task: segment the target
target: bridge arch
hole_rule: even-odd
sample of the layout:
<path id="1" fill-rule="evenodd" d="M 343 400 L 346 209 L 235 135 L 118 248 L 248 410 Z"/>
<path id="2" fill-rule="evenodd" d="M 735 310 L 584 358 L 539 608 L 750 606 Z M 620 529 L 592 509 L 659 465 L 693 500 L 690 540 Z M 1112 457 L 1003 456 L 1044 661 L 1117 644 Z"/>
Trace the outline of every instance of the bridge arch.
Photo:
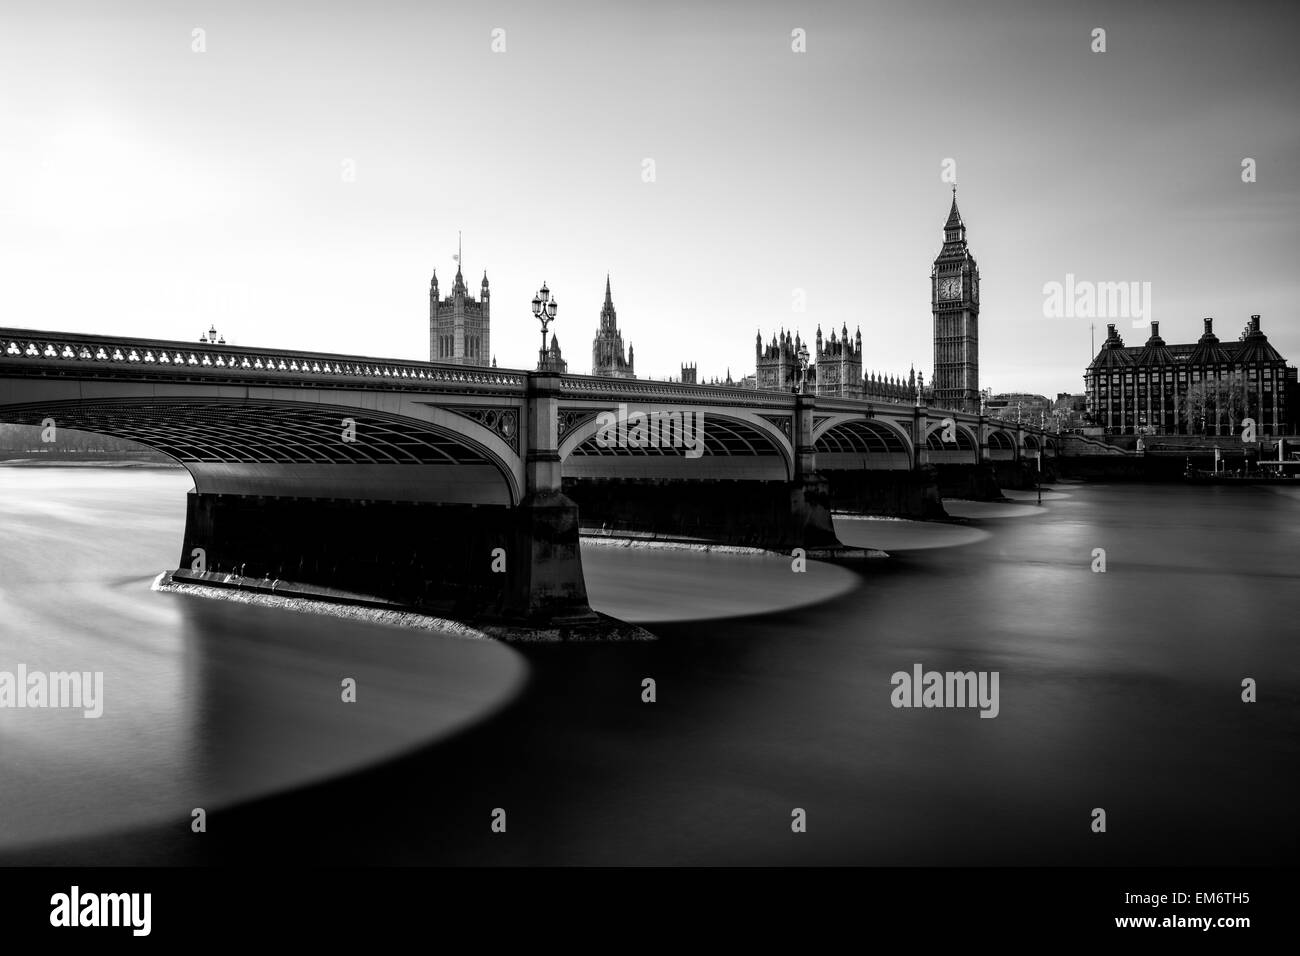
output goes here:
<path id="1" fill-rule="evenodd" d="M 988 435 L 988 452 L 991 460 L 1014 460 L 1017 456 L 1016 441 L 1010 433 L 1002 429 L 992 429 Z"/>
<path id="2" fill-rule="evenodd" d="M 723 415 L 706 408 L 674 407 L 668 408 L 649 405 L 631 410 L 654 416 L 656 434 L 671 426 L 662 439 L 648 442 L 645 447 L 633 447 L 631 443 L 602 444 L 599 437 L 602 427 L 601 412 L 615 412 L 611 409 L 601 409 L 569 430 L 560 443 L 559 451 L 565 478 L 608 478 L 703 480 L 790 480 L 793 474 L 793 451 L 787 438 L 776 425 L 757 415 Z M 677 421 L 664 416 L 703 415 L 687 425 L 685 437 L 698 445 L 700 453 L 693 458 L 677 439 Z"/>
<path id="3" fill-rule="evenodd" d="M 945 428 L 943 421 L 939 421 L 930 426 L 926 433 L 925 445 L 929 462 L 935 464 L 960 463 L 978 463 L 978 443 L 974 432 L 964 424 L 956 423 L 953 433 L 955 441 L 951 442 L 942 441 Z"/>
<path id="4" fill-rule="evenodd" d="M 229 397 L 168 397 L 150 396 L 85 399 L 56 398 L 43 402 L 0 405 L 0 421 L 33 426 L 52 418 L 58 427 L 96 433 L 137 442 L 172 458 L 191 472 L 198 493 L 279 496 L 358 499 L 513 505 L 522 498 L 515 468 L 487 443 L 445 423 L 353 405 L 337 405 L 267 397 L 259 400 Z"/>
<path id="5" fill-rule="evenodd" d="M 913 466 L 911 445 L 906 433 L 890 423 L 876 419 L 857 418 L 837 421 L 831 420 L 814 432 L 818 470 L 908 470 Z"/>

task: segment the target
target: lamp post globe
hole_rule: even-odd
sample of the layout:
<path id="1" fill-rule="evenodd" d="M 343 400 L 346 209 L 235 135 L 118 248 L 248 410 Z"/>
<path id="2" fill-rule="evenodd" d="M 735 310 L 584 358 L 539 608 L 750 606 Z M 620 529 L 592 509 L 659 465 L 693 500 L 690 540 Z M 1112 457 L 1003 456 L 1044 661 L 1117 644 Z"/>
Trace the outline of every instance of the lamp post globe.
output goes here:
<path id="1" fill-rule="evenodd" d="M 547 341 L 548 326 L 556 317 L 558 302 L 552 295 L 545 281 L 542 286 L 531 301 L 532 312 L 540 323 L 542 340 L 539 356 L 539 371 L 548 368 Z"/>

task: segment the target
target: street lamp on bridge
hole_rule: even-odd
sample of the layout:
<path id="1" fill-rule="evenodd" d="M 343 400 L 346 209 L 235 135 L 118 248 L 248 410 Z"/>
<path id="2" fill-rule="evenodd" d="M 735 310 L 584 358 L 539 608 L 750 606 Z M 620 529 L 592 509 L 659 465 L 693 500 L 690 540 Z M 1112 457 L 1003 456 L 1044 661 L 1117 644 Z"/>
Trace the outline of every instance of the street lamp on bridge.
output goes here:
<path id="1" fill-rule="evenodd" d="M 800 384 L 799 388 L 800 392 L 806 394 L 807 390 L 807 373 L 809 365 L 809 353 L 806 345 L 801 345 L 796 355 L 800 361 L 801 373 Z"/>
<path id="2" fill-rule="evenodd" d="M 542 341 L 539 356 L 539 371 L 549 368 L 549 362 L 547 348 L 547 332 L 549 323 L 555 320 L 557 309 L 557 300 L 552 296 L 544 280 L 543 286 L 535 295 L 531 303 L 533 314 L 541 324 Z"/>

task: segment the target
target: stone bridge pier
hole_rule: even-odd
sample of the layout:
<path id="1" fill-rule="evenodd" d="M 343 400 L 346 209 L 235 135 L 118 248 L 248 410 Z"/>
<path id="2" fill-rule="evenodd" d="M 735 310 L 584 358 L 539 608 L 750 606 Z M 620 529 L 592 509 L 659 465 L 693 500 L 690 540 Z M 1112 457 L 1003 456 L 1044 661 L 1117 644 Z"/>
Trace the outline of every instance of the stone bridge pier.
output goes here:
<path id="1" fill-rule="evenodd" d="M 338 497 L 234 494 L 199 490 L 208 483 L 198 481 L 188 497 L 187 520 L 180 565 L 172 580 L 354 602 L 406 606 L 480 623 L 536 628 L 588 624 L 600 620 L 588 604 L 579 543 L 578 506 L 561 491 L 561 462 L 556 441 L 556 408 L 560 391 L 560 375 L 547 370 L 528 373 L 521 411 L 524 431 L 523 494 L 514 506 L 505 501 L 449 501 L 432 487 L 423 501 L 360 497 Z M 474 498 L 464 486 L 451 497 Z M 475 474 L 466 474 L 459 483 L 472 486 Z"/>

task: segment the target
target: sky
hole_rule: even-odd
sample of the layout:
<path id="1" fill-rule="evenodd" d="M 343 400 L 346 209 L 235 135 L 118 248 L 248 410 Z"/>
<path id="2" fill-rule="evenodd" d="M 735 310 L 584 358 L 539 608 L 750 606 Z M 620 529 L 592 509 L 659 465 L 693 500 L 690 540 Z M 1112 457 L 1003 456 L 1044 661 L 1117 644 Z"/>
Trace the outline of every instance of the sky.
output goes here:
<path id="1" fill-rule="evenodd" d="M 555 331 L 571 371 L 587 373 L 608 272 L 623 339 L 635 345 L 638 375 L 664 378 L 695 362 L 702 379 L 753 372 L 755 332 L 862 329 L 867 371 L 932 373 L 930 274 L 951 200 L 950 169 L 981 276 L 980 384 L 996 391 L 1075 392 L 1109 318 L 1045 316 L 1045 283 L 1075 281 L 1151 283 L 1150 313 L 1168 343 L 1194 341 L 1208 315 L 1221 338 L 1235 340 L 1251 313 L 1293 365 L 1300 356 L 1296 250 L 1300 236 L 1300 58 L 1293 56 L 1295 15 L 1286 4 L 933 2 L 367 3 L 5 2 L 0 15 L 0 326 L 195 340 L 213 323 L 232 344 L 422 359 L 428 356 L 428 285 L 433 268 L 448 291 L 459 232 L 471 291 L 486 269 L 492 288 L 492 349 L 501 367 L 532 367 L 541 336 L 528 302 L 545 280 L 560 303 Z M 1126 344 L 1141 344 L 1150 330 L 1118 319 Z M 1242 182 L 1243 159 L 1255 159 L 1255 182 Z M 1095 28 L 1105 29 L 1105 52 L 1093 52 Z"/>

